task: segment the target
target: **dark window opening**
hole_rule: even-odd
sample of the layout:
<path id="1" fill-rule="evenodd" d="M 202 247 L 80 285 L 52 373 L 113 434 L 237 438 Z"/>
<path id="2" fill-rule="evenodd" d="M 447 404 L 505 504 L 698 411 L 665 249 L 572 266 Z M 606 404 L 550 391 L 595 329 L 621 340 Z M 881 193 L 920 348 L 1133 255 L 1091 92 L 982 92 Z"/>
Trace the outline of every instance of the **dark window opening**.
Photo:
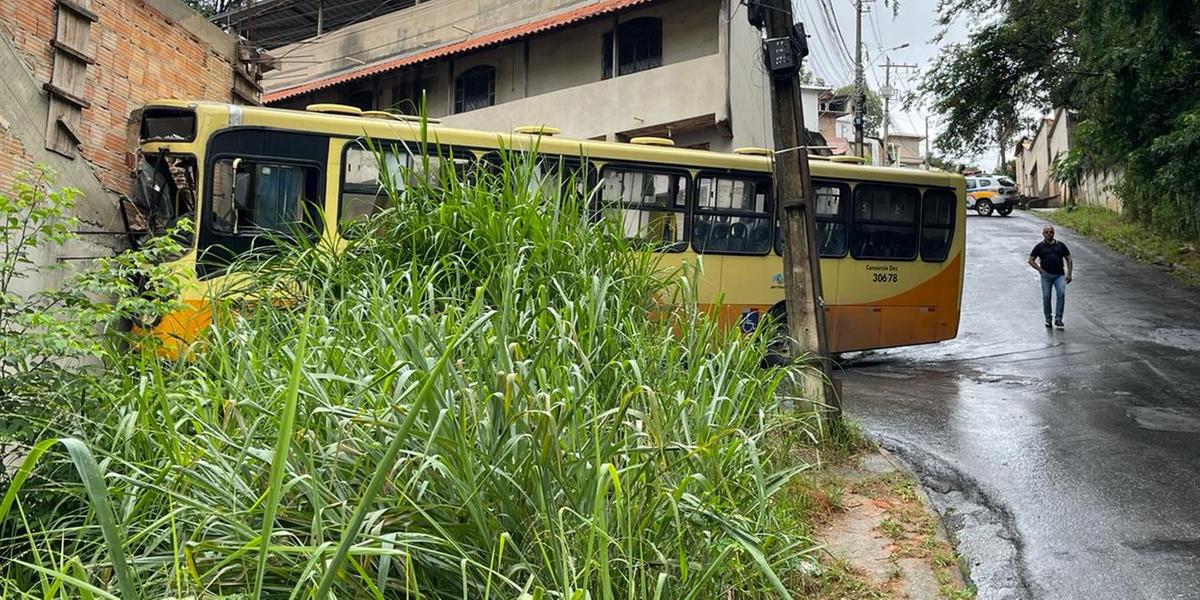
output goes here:
<path id="1" fill-rule="evenodd" d="M 618 75 L 625 75 L 662 66 L 662 30 L 661 19 L 652 17 L 641 17 L 619 24 L 617 30 L 617 58 L 619 62 Z M 604 34 L 602 47 L 603 57 L 603 67 L 602 78 L 611 78 L 613 71 L 613 33 Z"/>
<path id="2" fill-rule="evenodd" d="M 370 90 L 363 90 L 350 95 L 347 101 L 347 104 L 358 108 L 364 111 L 374 110 L 374 93 Z"/>
<path id="3" fill-rule="evenodd" d="M 421 79 L 415 79 L 409 82 L 394 86 L 391 109 L 399 111 L 404 114 L 419 115 L 427 92 L 428 83 Z"/>
<path id="4" fill-rule="evenodd" d="M 461 113 L 495 105 L 495 68 L 487 65 L 481 65 L 472 68 L 459 75 L 455 80 L 455 113 Z"/>
<path id="5" fill-rule="evenodd" d="M 687 176 L 680 174 L 610 168 L 606 167 L 602 173 L 601 200 L 600 213 L 603 218 L 617 223 L 626 238 L 638 244 L 649 244 L 660 250 L 681 251 L 686 247 L 688 182 Z"/>
<path id="6" fill-rule="evenodd" d="M 851 228 L 850 247 L 852 256 L 857 259 L 881 259 L 910 260 L 916 258 L 918 230 L 917 218 L 920 198 L 919 192 L 915 188 L 869 184 L 861 184 L 854 190 L 853 223 Z"/>
<path id="7" fill-rule="evenodd" d="M 770 181 L 724 177 L 702 176 L 697 183 L 698 196 L 692 224 L 692 248 L 699 253 L 764 254 L 771 250 L 773 230 L 776 222 L 770 190 Z"/>
<path id="8" fill-rule="evenodd" d="M 267 233 L 276 235 L 307 234 L 312 232 L 311 224 L 315 223 L 315 209 L 320 206 L 319 171 L 315 167 L 226 158 L 216 161 L 213 177 L 211 222 L 210 229 L 223 234 L 252 236 Z"/>
<path id="9" fill-rule="evenodd" d="M 922 211 L 921 254 L 923 260 L 933 262 L 943 262 L 948 256 L 952 241 L 958 205 L 956 193 L 945 190 L 929 190 L 924 195 Z"/>

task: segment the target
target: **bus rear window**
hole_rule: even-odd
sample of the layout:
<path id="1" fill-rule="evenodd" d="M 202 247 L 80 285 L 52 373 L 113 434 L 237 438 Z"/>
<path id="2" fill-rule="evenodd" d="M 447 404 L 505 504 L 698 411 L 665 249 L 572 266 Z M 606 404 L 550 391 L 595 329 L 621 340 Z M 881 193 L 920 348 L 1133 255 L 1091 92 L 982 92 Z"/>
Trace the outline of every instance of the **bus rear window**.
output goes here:
<path id="1" fill-rule="evenodd" d="M 196 132 L 196 117 L 194 111 L 181 109 L 172 109 L 153 108 L 144 110 L 141 122 L 140 135 L 141 142 L 152 141 L 187 142 L 194 140 Z"/>

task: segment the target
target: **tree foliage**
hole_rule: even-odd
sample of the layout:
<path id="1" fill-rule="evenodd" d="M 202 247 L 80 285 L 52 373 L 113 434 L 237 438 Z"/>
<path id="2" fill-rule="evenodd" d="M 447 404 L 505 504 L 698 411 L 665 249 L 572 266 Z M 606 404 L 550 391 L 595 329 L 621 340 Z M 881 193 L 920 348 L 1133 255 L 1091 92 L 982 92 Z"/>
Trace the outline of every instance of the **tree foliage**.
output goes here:
<path id="1" fill-rule="evenodd" d="M 244 3 L 244 0 L 184 0 L 185 3 L 206 17 L 211 17 L 217 14 L 224 12 Z"/>
<path id="2" fill-rule="evenodd" d="M 946 116 L 946 129 L 938 141 L 939 149 L 952 153 L 976 152 L 994 142 L 1009 151 L 1017 134 L 1033 125 L 1022 116 L 1061 106 L 1069 110 L 1077 124 L 1071 158 L 1059 162 L 1077 176 L 1080 168 L 1118 168 L 1126 174 L 1119 192 L 1131 213 L 1171 231 L 1200 235 L 1200 215 L 1186 185 L 1200 166 L 1200 38 L 1200 0 L 941 0 L 939 8 L 942 25 L 948 25 L 959 14 L 985 15 L 967 42 L 947 46 L 923 80 L 921 88 L 937 111 Z"/>

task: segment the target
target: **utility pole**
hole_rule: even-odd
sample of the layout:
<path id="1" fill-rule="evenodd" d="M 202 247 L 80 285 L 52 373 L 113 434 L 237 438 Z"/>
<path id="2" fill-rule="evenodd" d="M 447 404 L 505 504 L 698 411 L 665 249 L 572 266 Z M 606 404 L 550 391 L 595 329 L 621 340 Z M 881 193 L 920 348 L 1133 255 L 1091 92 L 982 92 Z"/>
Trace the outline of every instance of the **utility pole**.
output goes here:
<path id="1" fill-rule="evenodd" d="M 862 28 L 863 0 L 855 0 L 856 19 L 855 50 L 855 76 L 853 106 L 854 107 L 855 151 L 857 156 L 862 157 L 863 155 L 865 109 L 864 86 L 864 74 L 862 56 Z"/>
<path id="2" fill-rule="evenodd" d="M 885 65 L 885 83 L 881 93 L 884 99 L 883 124 L 882 122 L 883 134 L 882 140 L 883 144 L 883 163 L 888 166 L 891 166 L 891 160 L 889 159 L 888 148 L 889 124 L 890 120 L 890 98 L 894 95 L 895 91 L 890 82 L 890 76 L 893 69 L 915 69 L 918 65 L 904 64 L 892 64 L 889 57 L 887 57 Z M 907 43 L 899 47 L 907 47 Z"/>
<path id="3" fill-rule="evenodd" d="M 930 143 L 931 142 L 929 134 L 929 118 L 927 114 L 924 118 L 925 124 L 925 145 L 924 166 L 925 170 L 930 170 Z"/>
<path id="4" fill-rule="evenodd" d="M 752 24 L 765 29 L 764 56 L 767 67 L 772 76 L 771 95 L 775 149 L 773 164 L 775 180 L 775 195 L 781 214 L 781 233 L 783 237 L 783 271 L 789 336 L 804 350 L 817 356 L 814 372 L 804 378 L 802 393 L 804 398 L 830 408 L 832 419 L 840 418 L 840 400 L 834 392 L 827 357 L 819 255 L 817 247 L 808 154 L 808 137 L 803 114 L 802 92 L 798 77 L 801 61 L 807 53 L 807 43 L 802 25 L 793 25 L 791 0 L 751 0 L 751 9 L 748 14 Z"/>

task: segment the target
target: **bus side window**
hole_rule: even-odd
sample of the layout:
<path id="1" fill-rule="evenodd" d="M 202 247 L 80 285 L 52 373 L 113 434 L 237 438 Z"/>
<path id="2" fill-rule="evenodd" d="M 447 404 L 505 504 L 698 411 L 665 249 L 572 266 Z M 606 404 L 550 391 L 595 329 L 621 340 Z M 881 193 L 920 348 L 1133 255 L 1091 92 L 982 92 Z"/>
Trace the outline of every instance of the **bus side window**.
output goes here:
<path id="1" fill-rule="evenodd" d="M 605 167 L 602 174 L 601 199 L 601 216 L 619 223 L 626 238 L 639 243 L 647 243 L 668 251 L 682 251 L 686 246 L 687 188 L 688 180 L 685 175 Z"/>
<path id="2" fill-rule="evenodd" d="M 316 167 L 225 158 L 215 162 L 213 181 L 211 227 L 215 232 L 238 235 L 257 235 L 268 232 L 276 234 L 292 234 L 304 229 L 304 234 L 311 233 L 311 209 L 319 204 L 319 172 Z"/>
<path id="3" fill-rule="evenodd" d="M 885 259 L 908 260 L 916 258 L 917 252 L 919 194 L 916 188 L 886 185 L 862 184 L 855 188 L 853 221 L 850 238 L 851 254 L 855 259 Z"/>
<path id="4" fill-rule="evenodd" d="M 775 223 L 769 180 L 746 179 L 726 177 L 701 176 L 697 183 L 698 196 L 692 229 L 692 247 L 698 253 L 764 254 L 770 251 L 772 246 L 772 233 Z"/>
<path id="5" fill-rule="evenodd" d="M 921 255 L 923 260 L 933 262 L 941 262 L 947 258 L 953 237 L 956 214 L 957 198 L 954 193 L 946 190 L 927 190 L 923 198 L 921 240 Z"/>
<path id="6" fill-rule="evenodd" d="M 421 149 L 420 144 L 383 141 L 377 141 L 371 144 L 359 140 L 347 145 L 343 160 L 343 179 L 339 209 L 339 227 L 343 230 L 380 212 L 390 205 L 389 191 L 394 190 L 400 197 L 409 189 L 420 184 L 436 189 L 443 187 L 449 178 L 465 182 L 476 165 L 472 155 L 456 153 L 451 149 L 425 145 L 428 156 L 414 155 L 409 151 Z"/>
<path id="7" fill-rule="evenodd" d="M 343 161 L 343 178 L 339 211 L 339 226 L 343 229 L 351 224 L 364 220 L 386 208 L 389 201 L 387 190 L 392 185 L 397 192 L 402 192 L 405 186 L 404 171 L 409 165 L 409 155 L 396 146 L 377 147 L 377 154 L 361 143 L 352 143 L 346 149 Z"/>
<path id="8" fill-rule="evenodd" d="M 815 200 L 815 221 L 818 244 L 819 257 L 841 257 L 846 254 L 849 235 L 849 227 L 847 215 L 850 194 L 848 186 L 841 184 L 813 182 L 813 196 Z"/>

